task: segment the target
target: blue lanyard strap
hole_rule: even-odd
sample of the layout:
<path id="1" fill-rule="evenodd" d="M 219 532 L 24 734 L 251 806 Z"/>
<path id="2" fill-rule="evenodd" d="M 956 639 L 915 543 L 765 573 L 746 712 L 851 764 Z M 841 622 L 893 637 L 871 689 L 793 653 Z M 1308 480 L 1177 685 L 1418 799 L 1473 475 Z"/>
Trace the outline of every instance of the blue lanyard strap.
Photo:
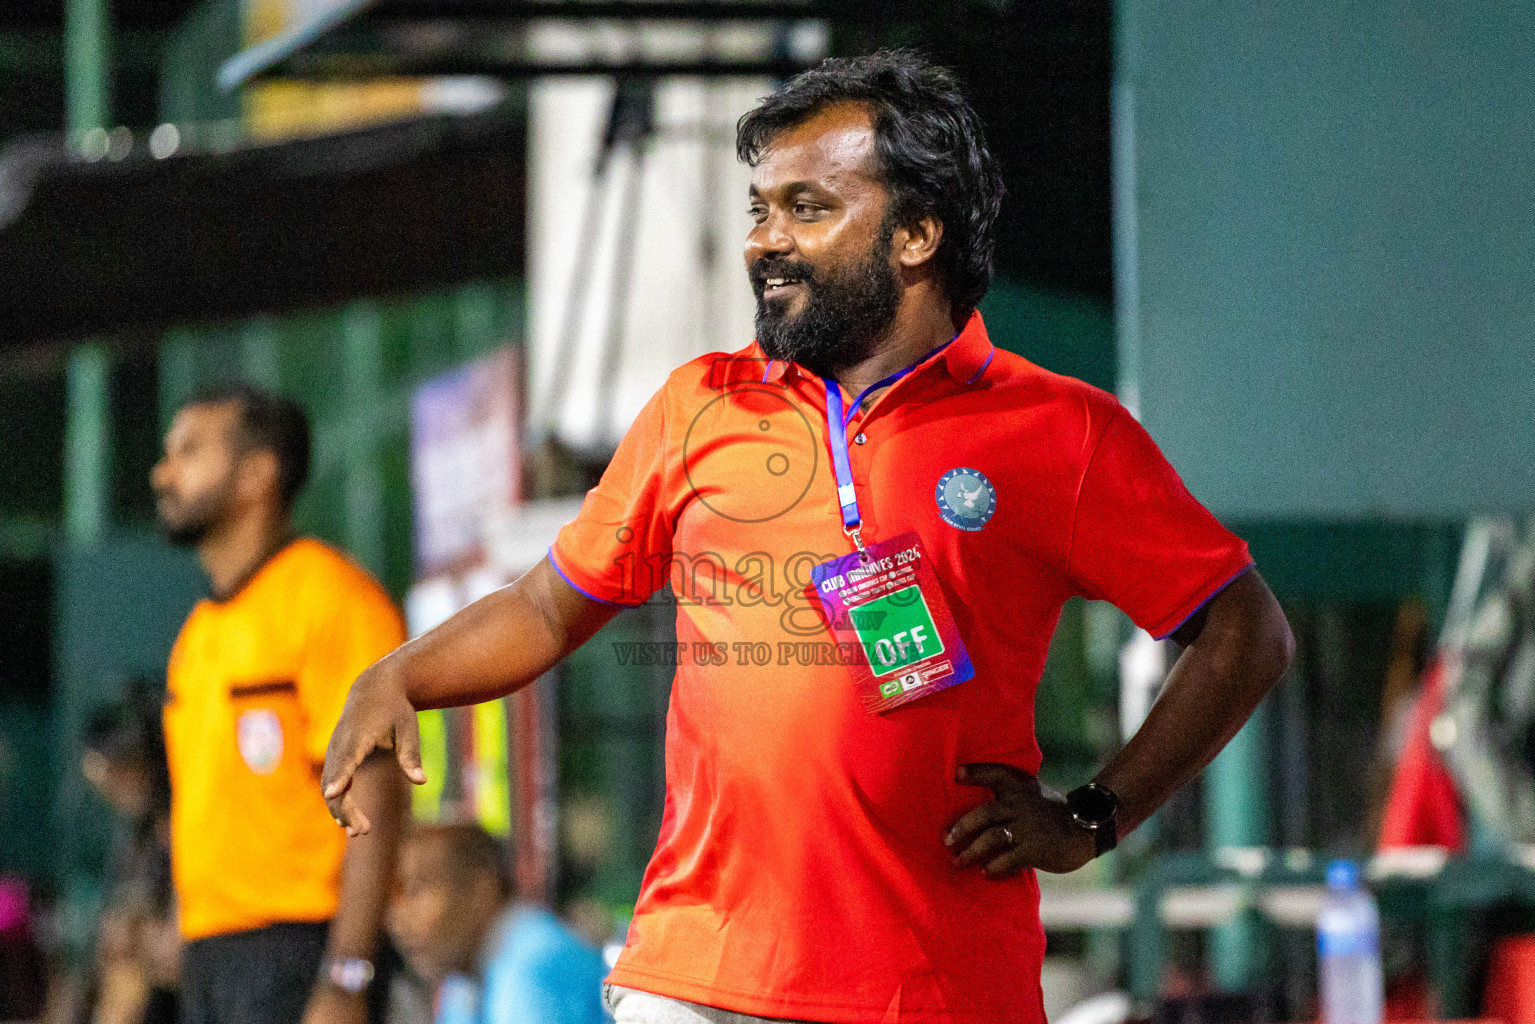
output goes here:
<path id="1" fill-rule="evenodd" d="M 826 419 L 834 471 L 845 532 L 852 537 L 859 551 L 864 552 L 864 546 L 861 536 L 861 520 L 851 471 L 841 390 L 837 382 L 830 377 L 822 377 L 826 391 Z"/>
<path id="2" fill-rule="evenodd" d="M 830 377 L 822 377 L 826 392 L 826 418 L 833 463 L 845 533 L 852 538 L 860 554 L 867 560 L 867 555 L 861 535 L 861 519 L 851 472 L 846 433 L 847 421 L 865 396 L 878 389 L 891 385 L 914 370 L 953 342 L 952 337 L 949 342 L 937 347 L 915 363 L 882 379 L 864 390 L 845 413 L 841 389 L 836 380 Z"/>

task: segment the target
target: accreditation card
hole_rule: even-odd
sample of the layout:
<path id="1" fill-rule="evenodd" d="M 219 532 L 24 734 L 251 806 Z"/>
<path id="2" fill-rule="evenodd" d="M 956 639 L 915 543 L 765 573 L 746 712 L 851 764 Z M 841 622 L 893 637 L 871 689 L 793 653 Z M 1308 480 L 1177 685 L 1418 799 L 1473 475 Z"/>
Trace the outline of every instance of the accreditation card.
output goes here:
<path id="1" fill-rule="evenodd" d="M 832 629 L 840 641 L 864 657 L 848 659 L 859 696 L 870 711 L 880 714 L 972 678 L 975 672 L 917 533 L 909 532 L 867 546 L 865 553 L 855 552 L 814 567 L 811 577 Z"/>

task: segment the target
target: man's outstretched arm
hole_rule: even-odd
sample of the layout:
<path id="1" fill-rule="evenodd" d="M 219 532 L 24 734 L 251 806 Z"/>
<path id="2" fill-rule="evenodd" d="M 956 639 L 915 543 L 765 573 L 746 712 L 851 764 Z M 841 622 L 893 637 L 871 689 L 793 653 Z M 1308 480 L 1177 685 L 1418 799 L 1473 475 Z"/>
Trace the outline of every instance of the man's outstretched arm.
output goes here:
<path id="1" fill-rule="evenodd" d="M 351 687 L 342 715 L 328 745 L 321 785 L 332 814 L 352 835 L 366 834 L 371 825 L 350 792 L 357 768 L 376 748 L 393 749 L 400 766 L 415 784 L 426 781 L 420 760 L 416 710 L 476 703 L 508 694 L 534 680 L 591 637 L 621 609 L 591 599 L 568 584 L 546 557 L 517 581 L 478 600 L 433 629 L 395 650 L 362 673 Z"/>
<path id="2" fill-rule="evenodd" d="M 1172 637 L 1184 648 L 1144 723 L 1095 779 L 1114 792 L 1121 802 L 1116 822 L 1120 837 L 1131 832 L 1208 763 L 1238 731 L 1291 662 L 1294 640 L 1280 607 L 1256 569 L 1250 569 L 1212 599 Z M 962 765 L 958 782 L 991 788 L 996 798 L 961 817 L 943 836 L 959 867 L 983 863 L 989 875 L 1005 876 L 1028 866 L 1053 871 L 1072 871 L 1092 858 L 1095 846 L 1089 832 L 1074 825 L 1061 797 L 1043 789 L 1033 777 L 1010 765 Z M 1002 826 L 1015 838 L 1009 845 Z"/>

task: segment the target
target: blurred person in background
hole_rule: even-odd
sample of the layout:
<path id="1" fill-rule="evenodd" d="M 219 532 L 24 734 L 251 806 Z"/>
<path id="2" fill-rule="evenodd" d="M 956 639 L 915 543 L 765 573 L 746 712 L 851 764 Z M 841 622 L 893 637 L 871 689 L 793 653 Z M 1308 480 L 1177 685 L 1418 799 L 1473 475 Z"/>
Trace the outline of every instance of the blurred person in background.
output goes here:
<path id="1" fill-rule="evenodd" d="M 170 874 L 169 839 L 170 788 L 156 694 L 141 680 L 129 680 L 123 702 L 98 709 L 86 726 L 81 765 L 82 775 L 117 815 L 106 877 L 104 906 L 97 933 L 95 975 L 91 986 L 89 1019 L 96 1024 L 174 1024 L 178 1017 L 180 946 Z"/>
<path id="2" fill-rule="evenodd" d="M 607 1018 L 601 1003 L 601 984 L 607 968 L 601 956 L 545 907 L 516 901 L 502 846 L 476 823 L 465 823 L 419 826 L 404 839 L 399 856 L 398 888 L 390 913 L 391 934 L 413 970 L 437 992 L 436 1024 L 599 1024 Z"/>
<path id="3" fill-rule="evenodd" d="M 380 585 L 345 556 L 316 540 L 296 537 L 290 512 L 310 469 L 310 434 L 304 412 L 293 402 L 244 385 L 228 385 L 202 394 L 176 412 L 152 479 L 161 529 L 171 543 L 194 548 L 213 592 L 195 606 L 176 641 L 168 667 L 165 735 L 172 786 L 171 853 L 183 939 L 182 1019 L 189 1024 L 354 1024 L 380 1016 L 382 983 L 375 965 L 404 795 L 399 770 L 387 759 L 373 759 L 361 770 L 359 795 L 383 826 L 374 834 L 349 841 L 332 820 L 317 790 L 319 764 L 353 678 L 404 640 L 403 620 Z"/>
<path id="4" fill-rule="evenodd" d="M 0 875 L 0 1020 L 9 1021 L 33 1020 L 50 1011 L 50 1003 L 57 1005 L 59 1001 L 50 997 L 47 958 L 38 940 L 39 908 L 28 882 L 19 876 Z"/>

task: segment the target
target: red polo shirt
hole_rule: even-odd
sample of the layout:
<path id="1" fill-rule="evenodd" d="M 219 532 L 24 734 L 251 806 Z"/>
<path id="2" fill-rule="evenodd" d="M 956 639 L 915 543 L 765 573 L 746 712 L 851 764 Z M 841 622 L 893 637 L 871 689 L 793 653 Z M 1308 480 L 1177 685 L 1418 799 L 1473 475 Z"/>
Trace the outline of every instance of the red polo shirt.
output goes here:
<path id="1" fill-rule="evenodd" d="M 662 829 L 612 983 L 748 1014 L 829 1022 L 1043 1021 L 1039 977 L 1044 944 L 1033 872 L 999 883 L 951 866 L 940 832 L 990 794 L 954 783 L 955 768 L 966 762 L 997 761 L 1037 772 L 1041 758 L 1034 734 L 1034 693 L 1063 601 L 1074 594 L 1112 601 L 1153 634 L 1165 636 L 1250 563 L 1247 549 L 1190 495 L 1144 430 L 1108 394 L 993 348 L 978 314 L 955 340 L 905 373 L 847 423 L 851 464 L 867 542 L 918 532 L 975 667 L 975 678 L 878 717 L 863 709 L 809 587 L 813 565 L 847 551 L 827 439 L 824 384 L 796 366 L 768 362 L 758 347 L 702 357 L 676 371 L 640 415 L 575 521 L 563 528 L 550 556 L 572 585 L 599 600 L 635 604 L 669 582 L 678 599 L 677 667 L 667 721 L 667 792 Z M 940 507 L 940 477 L 961 470 L 975 508 Z M 975 499 L 977 475 L 993 486 Z"/>

